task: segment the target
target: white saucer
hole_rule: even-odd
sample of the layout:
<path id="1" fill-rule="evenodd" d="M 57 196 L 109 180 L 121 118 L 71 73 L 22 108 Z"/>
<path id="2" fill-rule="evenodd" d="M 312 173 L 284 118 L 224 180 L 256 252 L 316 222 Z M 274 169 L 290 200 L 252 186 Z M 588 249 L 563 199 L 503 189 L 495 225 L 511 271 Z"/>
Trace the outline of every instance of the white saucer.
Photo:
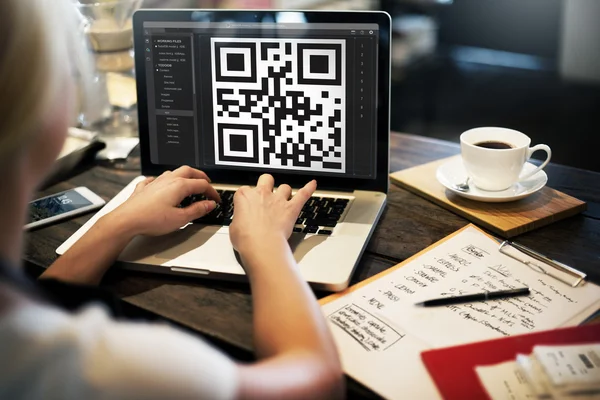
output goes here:
<path id="1" fill-rule="evenodd" d="M 457 157 L 438 167 L 436 174 L 437 180 L 448 189 L 458 195 L 470 199 L 483 202 L 506 202 L 518 200 L 528 196 L 543 188 L 546 184 L 548 179 L 546 173 L 542 170 L 525 180 L 517 183 L 505 190 L 501 191 L 486 191 L 478 188 L 471 182 L 469 192 L 462 192 L 454 188 L 454 185 L 466 181 L 467 175 L 461 158 Z M 536 168 L 534 164 L 527 162 L 524 168 L 524 172 L 530 171 Z"/>

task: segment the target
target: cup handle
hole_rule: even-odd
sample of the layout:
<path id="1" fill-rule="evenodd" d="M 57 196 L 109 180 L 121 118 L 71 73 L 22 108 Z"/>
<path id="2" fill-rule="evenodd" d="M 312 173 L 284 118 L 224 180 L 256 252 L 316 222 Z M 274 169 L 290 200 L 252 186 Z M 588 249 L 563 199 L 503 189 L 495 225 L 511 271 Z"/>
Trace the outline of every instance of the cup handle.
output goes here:
<path id="1" fill-rule="evenodd" d="M 532 147 L 528 149 L 527 156 L 527 161 L 536 150 L 542 150 L 547 153 L 547 157 L 545 161 L 539 166 L 533 170 L 525 174 L 519 175 L 519 181 L 524 180 L 532 176 L 536 173 L 542 169 L 547 165 L 551 158 L 551 151 L 550 147 L 544 144 L 540 144 Z"/>

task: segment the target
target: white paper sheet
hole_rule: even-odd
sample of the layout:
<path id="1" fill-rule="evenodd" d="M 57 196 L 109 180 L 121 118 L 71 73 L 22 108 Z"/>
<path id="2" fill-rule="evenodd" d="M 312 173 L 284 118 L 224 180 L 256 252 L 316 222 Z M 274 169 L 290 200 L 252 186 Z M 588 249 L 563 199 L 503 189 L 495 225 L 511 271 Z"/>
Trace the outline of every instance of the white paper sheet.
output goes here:
<path id="1" fill-rule="evenodd" d="M 535 346 L 533 350 L 533 354 L 540 363 L 552 384 L 558 386 L 568 386 L 592 388 L 600 391 L 600 338 L 598 338 L 599 342 L 595 344 L 575 345 L 553 346 Z"/>
<path id="2" fill-rule="evenodd" d="M 498 252 L 498 243 L 473 228 L 468 228 L 460 234 L 438 246 L 412 262 L 380 279 L 369 292 L 384 305 L 380 311 L 392 321 L 407 321 L 401 326 L 434 347 L 454 345 L 556 328 L 568 323 L 575 324 L 581 322 L 600 301 L 600 286 L 589 284 L 575 288 L 546 275 L 540 273 L 513 259 Z M 413 306 L 418 302 L 433 298 L 516 288 L 529 287 L 532 295 L 525 297 L 520 297 L 436 307 L 425 307 Z M 582 310 L 589 310 L 588 314 L 583 314 Z M 580 320 L 572 319 L 579 314 Z"/>
<path id="3" fill-rule="evenodd" d="M 322 307 L 332 327 L 332 332 L 339 350 L 344 371 L 348 374 L 388 399 L 436 399 L 441 398 L 420 357 L 420 353 L 430 347 L 415 337 L 406 333 L 399 327 L 373 311 L 373 306 L 363 299 L 355 296 L 347 296 L 340 302 L 336 301 Z"/>
<path id="4" fill-rule="evenodd" d="M 475 370 L 481 383 L 492 400 L 517 400 L 540 399 L 583 400 L 600 399 L 600 393 L 585 393 L 571 394 L 557 391 L 556 389 L 548 390 L 545 388 L 550 387 L 546 375 L 542 376 L 539 371 L 534 371 L 539 367 L 529 363 L 533 358 L 521 355 L 519 361 L 520 362 L 510 361 L 489 366 L 477 366 Z M 533 370 L 529 377 L 523 370 L 523 368 L 528 368 Z M 534 386 L 532 386 L 532 379 Z M 538 390 L 534 389 L 536 386 Z"/>
<path id="5" fill-rule="evenodd" d="M 551 398 L 551 392 L 549 388 L 549 383 L 539 362 L 533 357 L 523 354 L 518 354 L 516 358 L 516 366 L 522 373 L 529 385 L 531 392 L 537 395 L 538 398 Z M 502 379 L 502 374 L 498 373 L 498 378 Z"/>
<path id="6" fill-rule="evenodd" d="M 521 370 L 513 360 L 506 362 L 490 366 L 479 366 L 475 368 L 477 374 L 479 379 L 489 396 L 494 400 L 520 400 L 537 399 L 536 394 L 532 390 Z"/>
<path id="7" fill-rule="evenodd" d="M 418 354 L 425 349 L 448 346 L 555 328 L 583 321 L 600 301 L 600 287 L 590 284 L 575 288 L 533 270 L 498 251 L 498 243 L 473 227 L 469 227 L 457 235 L 396 270 L 323 306 L 323 311 L 329 322 L 340 352 L 346 373 L 385 397 L 392 398 L 435 398 L 439 395 Z M 432 298 L 529 286 L 532 296 L 429 308 L 414 306 L 417 302 Z M 385 332 L 381 332 L 377 321 L 386 322 Z"/>

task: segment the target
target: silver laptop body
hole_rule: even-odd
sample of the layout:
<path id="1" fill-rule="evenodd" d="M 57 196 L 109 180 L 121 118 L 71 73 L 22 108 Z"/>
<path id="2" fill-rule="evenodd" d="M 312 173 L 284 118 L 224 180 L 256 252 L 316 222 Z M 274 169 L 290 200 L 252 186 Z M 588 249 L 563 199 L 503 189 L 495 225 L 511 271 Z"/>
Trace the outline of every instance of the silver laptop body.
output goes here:
<path id="1" fill-rule="evenodd" d="M 231 196 L 240 185 L 253 184 L 262 173 L 272 173 L 277 185 L 285 182 L 298 189 L 311 179 L 317 179 L 318 190 L 304 208 L 289 242 L 303 277 L 316 289 L 339 291 L 346 288 L 385 206 L 388 187 L 389 157 L 390 42 L 390 19 L 387 13 L 372 12 L 140 10 L 134 15 L 134 31 L 142 173 L 56 250 L 62 255 L 101 217 L 125 201 L 140 180 L 183 165 L 190 165 L 205 171 L 223 196 Z M 121 252 L 118 265 L 128 269 L 215 279 L 245 280 L 245 273 L 229 240 L 228 228 L 233 212 L 224 208 L 204 220 L 196 221 L 169 235 L 158 237 L 137 237 Z"/>

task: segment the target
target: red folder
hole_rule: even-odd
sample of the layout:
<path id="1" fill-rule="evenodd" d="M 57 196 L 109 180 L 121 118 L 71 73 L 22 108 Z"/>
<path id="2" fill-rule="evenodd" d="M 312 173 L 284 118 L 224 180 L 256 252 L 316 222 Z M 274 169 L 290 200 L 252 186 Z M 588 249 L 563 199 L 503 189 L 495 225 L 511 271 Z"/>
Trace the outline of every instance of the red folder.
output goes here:
<path id="1" fill-rule="evenodd" d="M 423 352 L 421 356 L 443 399 L 490 399 L 480 382 L 475 371 L 475 366 L 490 365 L 515 360 L 517 353 L 530 354 L 535 345 L 572 344 L 582 344 L 600 342 L 600 323 L 569 328 L 565 328 L 503 338 L 452 347 L 431 350 Z"/>

